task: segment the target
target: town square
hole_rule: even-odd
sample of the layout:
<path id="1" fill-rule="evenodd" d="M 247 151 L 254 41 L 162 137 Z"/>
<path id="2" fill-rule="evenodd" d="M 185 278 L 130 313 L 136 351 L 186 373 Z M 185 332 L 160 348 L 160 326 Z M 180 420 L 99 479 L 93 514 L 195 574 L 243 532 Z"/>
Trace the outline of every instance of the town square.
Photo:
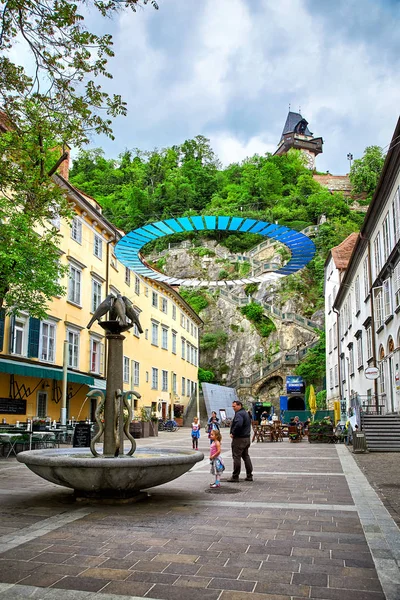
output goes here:
<path id="1" fill-rule="evenodd" d="M 7 0 L 0 3 L 0 415 L 0 598 L 200 600 L 400 599 L 400 131 L 396 50 L 398 6 L 388 0 L 314 5 L 307 0 L 204 0 L 198 3 L 180 0 Z"/>

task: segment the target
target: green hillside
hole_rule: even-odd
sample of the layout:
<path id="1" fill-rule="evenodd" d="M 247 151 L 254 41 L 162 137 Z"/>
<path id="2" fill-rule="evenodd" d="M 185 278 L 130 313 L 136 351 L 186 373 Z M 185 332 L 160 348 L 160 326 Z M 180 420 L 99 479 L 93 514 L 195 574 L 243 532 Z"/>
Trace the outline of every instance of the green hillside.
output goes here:
<path id="1" fill-rule="evenodd" d="M 315 241 L 318 251 L 313 261 L 301 272 L 287 279 L 284 286 L 284 294 L 301 294 L 306 300 L 304 310 L 305 315 L 322 306 L 322 284 L 324 260 L 330 248 L 338 244 L 352 232 L 359 229 L 363 215 L 351 210 L 347 199 L 337 193 L 333 194 L 314 180 L 311 172 L 306 168 L 301 152 L 292 150 L 284 156 L 254 156 L 222 168 L 207 139 L 201 135 L 180 145 L 148 152 L 137 149 L 126 151 L 116 159 L 106 159 L 100 149 L 82 151 L 74 162 L 70 177 L 73 184 L 96 199 L 102 206 L 105 214 L 116 226 L 127 232 L 146 223 L 167 218 L 199 213 L 252 217 L 282 224 L 298 230 L 317 223 L 322 214 L 327 220 L 320 228 Z M 232 252 L 242 252 L 259 242 L 263 238 L 254 234 L 232 234 L 213 232 L 202 236 L 213 237 Z M 159 240 L 153 244 L 161 251 L 170 241 L 179 241 L 192 234 L 177 235 Z"/>

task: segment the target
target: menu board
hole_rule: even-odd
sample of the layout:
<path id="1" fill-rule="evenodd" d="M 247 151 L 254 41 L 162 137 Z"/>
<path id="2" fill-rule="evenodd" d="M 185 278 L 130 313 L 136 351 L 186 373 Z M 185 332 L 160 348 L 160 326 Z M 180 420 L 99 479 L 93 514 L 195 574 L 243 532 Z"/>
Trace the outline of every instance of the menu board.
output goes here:
<path id="1" fill-rule="evenodd" d="M 26 400 L 20 399 L 0 398 L 0 414 L 17 414 L 26 415 Z"/>
<path id="2" fill-rule="evenodd" d="M 91 435 L 91 424 L 81 424 L 77 423 L 74 430 L 73 441 L 73 447 L 90 447 Z"/>

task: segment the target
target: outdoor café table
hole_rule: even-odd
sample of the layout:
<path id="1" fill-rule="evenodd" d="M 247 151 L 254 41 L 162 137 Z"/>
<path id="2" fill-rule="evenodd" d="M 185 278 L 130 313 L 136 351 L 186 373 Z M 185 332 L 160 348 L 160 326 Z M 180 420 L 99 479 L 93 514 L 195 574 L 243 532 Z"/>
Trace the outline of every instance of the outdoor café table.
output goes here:
<path id="1" fill-rule="evenodd" d="M 271 442 L 273 441 L 273 430 L 272 426 L 268 425 L 261 425 L 261 431 L 262 441 L 266 441 L 268 437 Z"/>
<path id="2" fill-rule="evenodd" d="M 10 446 L 8 453 L 5 458 L 8 458 L 12 452 L 15 456 L 17 455 L 15 446 L 18 443 L 23 439 L 23 433 L 0 433 L 0 442 L 9 444 Z"/>

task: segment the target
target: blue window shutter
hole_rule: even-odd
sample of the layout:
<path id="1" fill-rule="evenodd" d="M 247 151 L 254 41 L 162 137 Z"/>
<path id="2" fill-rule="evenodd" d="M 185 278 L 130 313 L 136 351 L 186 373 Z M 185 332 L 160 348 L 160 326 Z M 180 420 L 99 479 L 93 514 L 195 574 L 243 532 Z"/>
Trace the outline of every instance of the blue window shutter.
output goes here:
<path id="1" fill-rule="evenodd" d="M 2 309 L 0 309 L 0 351 L 4 350 L 3 349 L 4 336 L 5 316 L 5 311 L 2 307 Z"/>
<path id="2" fill-rule="evenodd" d="M 29 320 L 29 326 L 28 349 L 28 357 L 34 358 L 38 358 L 39 354 L 39 348 L 40 326 L 40 320 L 32 317 Z"/>

